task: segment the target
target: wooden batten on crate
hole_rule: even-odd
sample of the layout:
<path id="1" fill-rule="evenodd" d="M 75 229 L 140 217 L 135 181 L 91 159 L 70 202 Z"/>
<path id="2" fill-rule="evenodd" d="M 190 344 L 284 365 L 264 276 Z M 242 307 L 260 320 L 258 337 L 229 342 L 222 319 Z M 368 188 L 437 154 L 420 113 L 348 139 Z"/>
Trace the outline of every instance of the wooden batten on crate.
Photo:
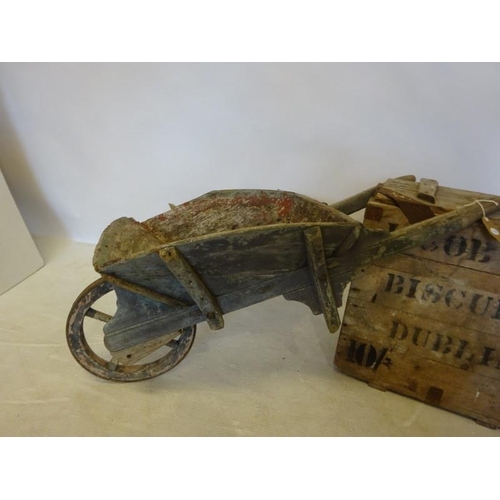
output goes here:
<path id="1" fill-rule="evenodd" d="M 493 427 L 500 427 L 500 243 L 489 234 L 484 224 L 480 221 L 460 232 L 440 240 L 430 241 L 422 247 L 366 265 L 352 283 L 334 361 L 340 371 L 365 381 L 378 388 L 393 391 L 472 418 L 480 423 Z M 399 180 L 391 180 L 379 186 L 366 208 L 364 224 L 371 229 L 395 230 L 478 200 L 486 200 L 493 196 L 437 186 L 433 181 L 412 182 Z M 498 214 L 489 218 L 500 228 L 500 218 Z"/>

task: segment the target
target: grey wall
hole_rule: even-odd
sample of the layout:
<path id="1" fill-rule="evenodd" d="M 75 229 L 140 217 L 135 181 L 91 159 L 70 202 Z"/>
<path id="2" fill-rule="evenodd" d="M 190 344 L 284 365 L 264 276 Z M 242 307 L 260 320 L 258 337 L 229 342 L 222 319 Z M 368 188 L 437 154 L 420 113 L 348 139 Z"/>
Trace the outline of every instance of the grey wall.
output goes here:
<path id="1" fill-rule="evenodd" d="M 499 194 L 500 64 L 15 64 L 0 64 L 0 164 L 10 188 L 31 231 L 35 234 L 65 236 L 81 241 L 95 242 L 106 224 L 124 214 L 142 220 L 168 209 L 168 202 L 179 204 L 213 189 L 244 188 L 266 188 L 296 191 L 330 203 L 391 177 L 408 173 L 437 179 L 443 185 Z"/>

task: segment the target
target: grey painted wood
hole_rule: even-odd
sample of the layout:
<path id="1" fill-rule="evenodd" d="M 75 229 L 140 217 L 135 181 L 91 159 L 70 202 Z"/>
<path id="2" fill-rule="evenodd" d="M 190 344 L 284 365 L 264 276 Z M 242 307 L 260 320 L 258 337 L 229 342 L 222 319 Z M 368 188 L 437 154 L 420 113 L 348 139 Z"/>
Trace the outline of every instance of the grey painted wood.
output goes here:
<path id="1" fill-rule="evenodd" d="M 190 264 L 185 259 L 180 251 L 174 247 L 171 247 L 160 250 L 159 254 L 162 259 L 175 277 L 186 290 L 204 315 L 210 328 L 214 330 L 222 329 L 224 326 L 224 321 L 218 304 L 215 298 Z"/>
<path id="2" fill-rule="evenodd" d="M 340 320 L 337 309 L 328 271 L 326 259 L 324 254 L 322 233 L 321 228 L 315 227 L 307 229 L 304 233 L 308 258 L 308 263 L 315 288 L 316 294 L 328 328 L 331 333 L 336 332 L 340 325 Z"/>

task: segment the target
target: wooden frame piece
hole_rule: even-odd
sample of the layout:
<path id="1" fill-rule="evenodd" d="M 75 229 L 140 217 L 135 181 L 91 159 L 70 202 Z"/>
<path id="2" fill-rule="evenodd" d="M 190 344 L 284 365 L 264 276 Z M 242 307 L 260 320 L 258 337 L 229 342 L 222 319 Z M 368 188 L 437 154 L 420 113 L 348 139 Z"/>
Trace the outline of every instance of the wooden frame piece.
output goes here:
<path id="1" fill-rule="evenodd" d="M 419 184 L 418 188 L 417 197 L 427 202 L 431 203 L 435 203 L 436 199 L 436 195 L 438 187 L 438 181 L 431 179 L 422 178 Z"/>
<path id="2" fill-rule="evenodd" d="M 168 344 L 175 339 L 175 337 L 179 336 L 180 331 L 176 331 L 152 339 L 131 347 L 118 351 L 113 352 L 113 358 L 111 361 L 111 369 L 112 369 L 114 361 L 118 362 L 123 365 L 132 365 L 144 358 L 161 347 Z"/>
<path id="3" fill-rule="evenodd" d="M 335 333 L 340 326 L 340 319 L 338 314 L 336 301 L 331 283 L 323 246 L 322 232 L 320 227 L 316 226 L 304 231 L 309 268 L 311 273 L 318 299 L 328 328 L 331 333 Z"/>
<path id="4" fill-rule="evenodd" d="M 335 209 L 348 215 L 356 212 L 365 208 L 367 204 L 371 197 L 375 195 L 376 192 L 380 185 L 378 185 L 336 203 L 328 205 Z M 414 175 L 408 175 L 395 178 L 398 180 L 404 180 L 414 182 L 416 179 Z"/>
<path id="5" fill-rule="evenodd" d="M 190 305 L 161 293 L 157 292 L 115 276 L 109 274 L 101 273 L 102 277 L 114 285 L 129 291 L 157 301 L 173 307 L 185 307 Z"/>
<path id="6" fill-rule="evenodd" d="M 200 310 L 204 315 L 209 326 L 213 330 L 223 329 L 224 322 L 221 310 L 216 300 L 198 275 L 176 247 L 169 247 L 160 250 L 159 255 L 172 273 L 187 291 Z"/>

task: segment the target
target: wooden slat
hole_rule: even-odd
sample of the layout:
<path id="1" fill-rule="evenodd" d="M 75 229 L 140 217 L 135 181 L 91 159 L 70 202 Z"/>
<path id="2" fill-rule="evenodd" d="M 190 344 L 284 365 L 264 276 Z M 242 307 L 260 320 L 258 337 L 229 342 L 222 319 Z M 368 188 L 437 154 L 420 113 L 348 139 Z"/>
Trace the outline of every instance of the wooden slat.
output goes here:
<path id="1" fill-rule="evenodd" d="M 430 179 L 422 178 L 419 184 L 418 188 L 418 192 L 417 194 L 418 198 L 431 203 L 435 203 L 436 199 L 436 195 L 438 187 L 438 181 Z"/>
<path id="2" fill-rule="evenodd" d="M 428 319 L 444 320 L 448 323 L 466 328 L 476 328 L 484 332 L 500 335 L 500 277 L 452 265 L 428 261 L 403 255 L 398 255 L 364 268 L 364 276 L 356 280 L 351 287 L 350 298 L 376 303 L 380 308 L 402 309 Z"/>
<path id="3" fill-rule="evenodd" d="M 446 213 L 400 229 L 383 238 L 376 236 L 356 245 L 356 251 L 341 256 L 337 259 L 332 259 L 336 265 L 344 270 L 337 276 L 341 281 L 349 278 L 353 279 L 359 272 L 359 268 L 376 260 L 396 254 L 424 244 L 434 239 L 438 239 L 459 232 L 481 218 L 482 212 L 480 207 L 475 203 L 458 208 L 452 212 Z M 486 214 L 491 214 L 499 209 L 493 204 L 484 208 Z"/>
<path id="4" fill-rule="evenodd" d="M 493 258 L 500 249 L 500 243 L 492 238 L 480 221 L 464 229 L 459 234 L 455 234 L 442 238 L 434 238 L 415 248 L 407 250 L 406 254 L 432 261 L 442 262 L 480 271 L 500 275 L 500 259 Z M 372 200 L 366 215 L 365 225 L 371 229 L 395 230 L 408 226 L 408 221 L 399 208 Z M 498 212 L 488 218 L 500 224 L 500 215 Z"/>
<path id="5" fill-rule="evenodd" d="M 342 332 L 347 335 L 353 333 L 357 339 L 370 343 L 373 339 L 382 343 L 395 355 L 403 357 L 411 351 L 417 357 L 438 361 L 455 368 L 496 380 L 500 383 L 500 352 L 491 349 L 499 344 L 498 335 L 471 328 L 477 325 L 450 324 L 449 319 L 444 313 L 437 319 L 431 319 L 420 314 L 418 310 L 387 308 L 381 308 L 379 304 L 350 297 L 349 306 L 344 316 Z"/>
<path id="6" fill-rule="evenodd" d="M 168 247 L 159 251 L 160 256 L 170 270 L 183 286 L 204 315 L 208 324 L 211 329 L 216 330 L 223 328 L 224 324 L 222 313 L 216 300 L 194 270 L 175 247 Z"/>
<path id="7" fill-rule="evenodd" d="M 410 223 L 411 224 L 417 223 L 435 216 L 432 210 L 428 205 L 403 194 L 398 191 L 387 188 L 384 186 L 379 186 L 378 192 L 390 197 L 400 208 Z"/>
<path id="8" fill-rule="evenodd" d="M 355 333 L 341 333 L 335 357 L 335 364 L 341 372 L 370 383 L 386 390 L 390 390 L 419 400 L 431 405 L 436 406 L 470 417 L 481 423 L 494 427 L 500 426 L 500 401 L 498 397 L 500 390 L 500 381 L 479 375 L 444 364 L 437 359 L 422 358 L 416 352 L 409 350 L 401 354 L 389 348 L 375 336 L 368 342 L 357 337 Z"/>
<path id="9" fill-rule="evenodd" d="M 494 195 L 439 186 L 436 195 L 435 205 L 446 210 L 452 210 L 458 207 L 479 199 L 492 199 L 496 200 L 497 196 Z M 396 191 L 406 196 L 414 198 L 416 203 L 422 203 L 418 198 L 418 188 L 419 184 L 416 182 L 411 182 L 395 179 L 391 179 L 384 183 L 384 187 L 392 191 Z"/>
<path id="10" fill-rule="evenodd" d="M 365 208 L 369 200 L 375 193 L 378 187 L 379 186 L 375 186 L 371 188 L 333 204 L 329 205 L 330 207 L 335 209 L 343 213 L 347 214 L 351 214 L 356 212 Z M 399 180 L 415 181 L 415 176 L 411 175 L 403 176 L 396 178 Z"/>
<path id="11" fill-rule="evenodd" d="M 322 235 L 320 227 L 314 227 L 304 231 L 308 260 L 308 262 L 318 299 L 328 328 L 331 333 L 335 333 L 338 329 L 340 325 L 340 321 L 334 294 L 330 280 L 325 256 L 324 252 Z"/>
<path id="12" fill-rule="evenodd" d="M 124 289 L 138 294 L 151 299 L 168 305 L 176 307 L 181 306 L 186 306 L 187 304 L 183 302 L 166 295 L 147 288 L 143 286 L 135 284 L 121 278 L 114 276 L 108 274 L 102 273 L 102 276 L 108 281 L 115 285 Z"/>
<path id="13" fill-rule="evenodd" d="M 124 365 L 133 365 L 139 361 L 168 343 L 180 334 L 179 330 L 171 333 L 166 334 L 130 348 L 114 352 L 113 357 L 120 363 Z"/>

